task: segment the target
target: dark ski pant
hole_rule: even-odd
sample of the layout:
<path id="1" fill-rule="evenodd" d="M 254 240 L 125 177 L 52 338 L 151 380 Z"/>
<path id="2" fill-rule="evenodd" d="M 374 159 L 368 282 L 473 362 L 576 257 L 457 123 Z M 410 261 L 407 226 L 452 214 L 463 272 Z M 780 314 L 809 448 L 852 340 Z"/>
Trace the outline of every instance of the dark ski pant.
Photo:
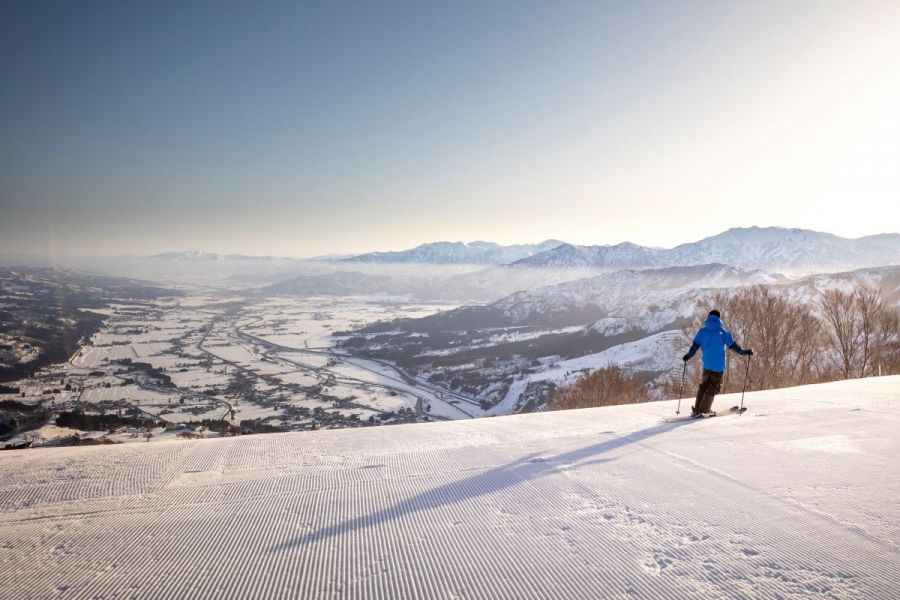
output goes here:
<path id="1" fill-rule="evenodd" d="M 711 411 L 712 406 L 715 395 L 719 393 L 724 373 L 704 369 L 702 379 L 697 391 L 696 400 L 694 407 L 695 411 L 706 413 Z"/>

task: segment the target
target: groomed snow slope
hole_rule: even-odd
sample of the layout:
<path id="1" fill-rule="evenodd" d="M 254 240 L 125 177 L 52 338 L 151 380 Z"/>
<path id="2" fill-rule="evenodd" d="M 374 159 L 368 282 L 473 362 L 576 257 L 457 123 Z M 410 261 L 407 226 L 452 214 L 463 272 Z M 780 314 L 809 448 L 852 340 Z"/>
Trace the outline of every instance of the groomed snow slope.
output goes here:
<path id="1" fill-rule="evenodd" d="M 509 598 L 898 598 L 900 585 L 900 377 L 887 377 L 749 394 L 747 415 L 660 425 L 660 419 L 674 412 L 675 402 L 431 424 L 132 445 L 4 452 L 0 457 L 0 598 Z M 715 402 L 721 409 L 739 400 L 725 395 Z"/>

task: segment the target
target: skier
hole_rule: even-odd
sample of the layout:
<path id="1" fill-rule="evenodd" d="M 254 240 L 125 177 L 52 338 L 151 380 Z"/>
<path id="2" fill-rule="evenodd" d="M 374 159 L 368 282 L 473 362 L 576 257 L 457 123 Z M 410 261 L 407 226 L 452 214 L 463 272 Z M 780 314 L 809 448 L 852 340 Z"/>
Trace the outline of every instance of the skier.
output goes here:
<path id="1" fill-rule="evenodd" d="M 720 312 L 716 310 L 711 310 L 704 325 L 694 337 L 692 345 L 682 359 L 686 362 L 691 359 L 698 349 L 702 349 L 703 376 L 697 392 L 696 399 L 691 416 L 695 418 L 710 414 L 713 401 L 715 396 L 719 391 L 726 367 L 725 352 L 726 348 L 745 356 L 753 356 L 752 350 L 741 348 L 733 339 L 732 335 L 722 324 Z"/>

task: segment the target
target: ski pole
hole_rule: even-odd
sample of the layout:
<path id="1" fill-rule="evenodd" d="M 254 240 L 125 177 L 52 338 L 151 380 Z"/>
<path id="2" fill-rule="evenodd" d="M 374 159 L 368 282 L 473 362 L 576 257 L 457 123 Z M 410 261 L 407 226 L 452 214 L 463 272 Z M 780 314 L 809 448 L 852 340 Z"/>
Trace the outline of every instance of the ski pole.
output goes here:
<path id="1" fill-rule="evenodd" d="M 752 356 L 748 356 L 748 360 L 747 369 L 745 375 L 744 385 L 742 391 L 741 403 L 739 411 L 739 415 L 743 415 L 744 396 L 745 390 L 746 392 L 747 382 L 749 378 L 750 367 L 751 367 Z"/>
<path id="2" fill-rule="evenodd" d="M 680 389 L 679 393 L 678 406 L 676 410 L 676 415 L 680 414 L 680 408 L 681 398 L 683 394 L 684 382 L 685 378 L 687 361 L 685 361 L 684 364 L 683 372 Z"/>

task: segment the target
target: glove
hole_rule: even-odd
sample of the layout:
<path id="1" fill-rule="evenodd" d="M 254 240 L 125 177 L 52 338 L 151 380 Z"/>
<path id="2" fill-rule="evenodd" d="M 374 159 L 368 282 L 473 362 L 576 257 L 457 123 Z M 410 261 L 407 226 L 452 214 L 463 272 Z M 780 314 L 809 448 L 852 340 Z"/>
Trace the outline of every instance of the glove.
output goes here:
<path id="1" fill-rule="evenodd" d="M 691 357 L 690 353 L 683 355 L 683 361 L 686 362 L 691 358 Z"/>
<path id="2" fill-rule="evenodd" d="M 744 353 L 747 356 L 753 356 L 753 352 L 752 349 L 746 349 Z"/>

